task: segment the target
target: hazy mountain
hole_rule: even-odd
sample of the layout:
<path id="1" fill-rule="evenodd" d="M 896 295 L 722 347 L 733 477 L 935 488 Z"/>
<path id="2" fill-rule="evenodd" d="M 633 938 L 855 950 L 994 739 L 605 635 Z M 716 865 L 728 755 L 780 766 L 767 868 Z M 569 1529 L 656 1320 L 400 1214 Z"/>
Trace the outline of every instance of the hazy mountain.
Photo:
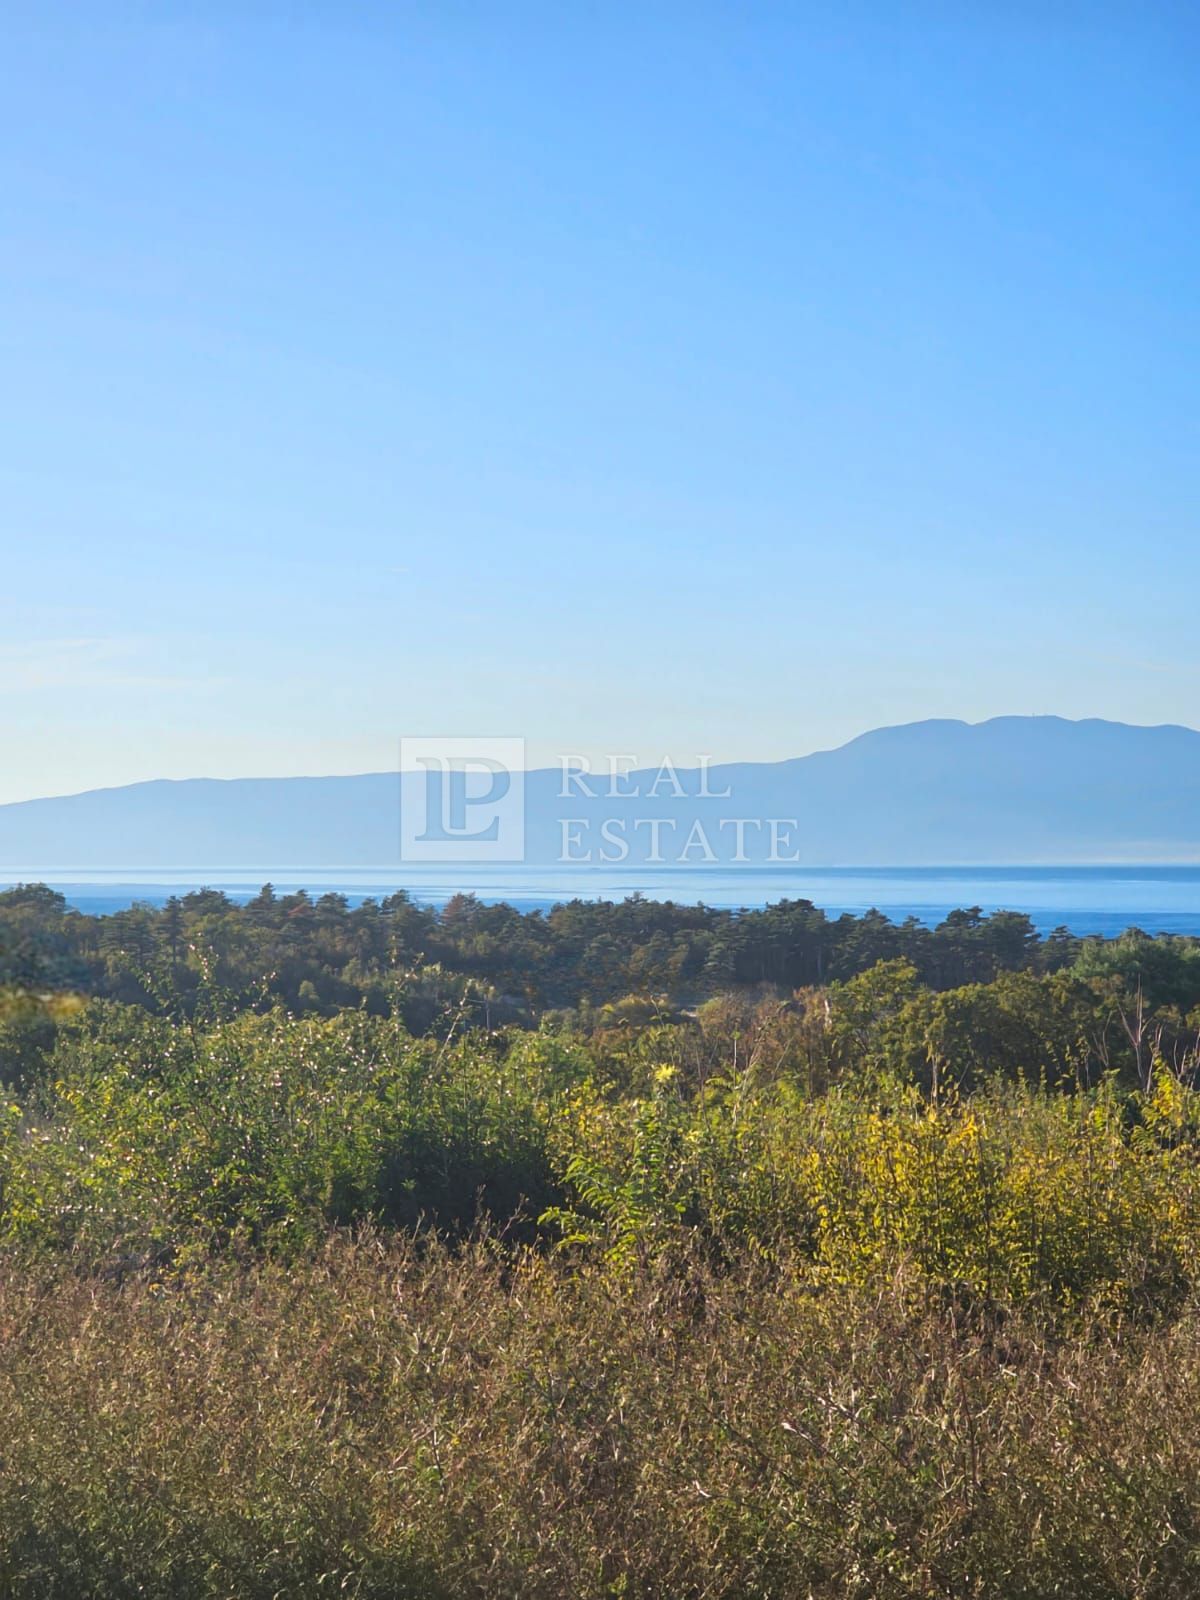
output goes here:
<path id="1" fill-rule="evenodd" d="M 661 856 L 676 862 L 692 832 L 691 863 L 705 858 L 695 824 L 718 860 L 732 859 L 738 817 L 760 821 L 743 829 L 744 852 L 753 862 L 768 859 L 770 818 L 781 819 L 777 853 L 812 865 L 993 864 L 1200 860 L 1200 732 L 1177 726 L 1139 727 L 1098 720 L 1073 722 L 1054 717 L 1005 717 L 978 724 L 939 720 L 879 729 L 836 749 L 782 762 L 714 765 L 707 786 L 728 798 L 700 797 L 697 773 L 680 769 L 681 798 L 667 775 L 650 795 L 657 769 L 630 775 L 620 785 L 638 797 L 608 797 L 605 778 L 590 779 L 596 797 L 562 797 L 558 770 L 531 771 L 526 780 L 526 860 L 541 863 L 560 859 L 563 819 L 571 819 L 572 857 L 619 849 L 599 834 L 607 819 L 612 839 L 625 839 L 631 863 L 648 859 L 652 819 L 657 819 Z M 330 778 L 162 781 L 0 806 L 0 868 L 10 874 L 45 868 L 242 868 L 399 866 L 401 787 L 419 780 L 392 773 Z"/>

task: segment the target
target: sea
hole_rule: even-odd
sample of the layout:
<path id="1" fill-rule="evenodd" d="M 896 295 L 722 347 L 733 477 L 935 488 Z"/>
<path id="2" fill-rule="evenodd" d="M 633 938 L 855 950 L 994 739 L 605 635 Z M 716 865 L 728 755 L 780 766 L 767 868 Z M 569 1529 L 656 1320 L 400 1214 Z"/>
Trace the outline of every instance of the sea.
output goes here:
<path id="1" fill-rule="evenodd" d="M 1002 909 L 1025 912 L 1043 934 L 1061 925 L 1078 935 L 1112 936 L 1133 925 L 1151 933 L 1200 934 L 1200 865 L 1098 866 L 914 867 L 691 866 L 639 867 L 488 865 L 436 867 L 424 864 L 402 868 L 358 869 L 230 868 L 85 871 L 48 867 L 0 872 L 0 888 L 39 881 L 55 887 L 81 912 L 100 915 L 141 903 L 160 905 L 170 897 L 203 887 L 221 889 L 236 903 L 249 899 L 268 881 L 281 893 L 304 889 L 315 897 L 332 891 L 345 895 L 351 905 L 406 889 L 416 901 L 438 907 L 458 893 L 471 892 L 487 903 L 507 902 L 524 911 L 545 910 L 569 900 L 619 900 L 637 894 L 650 899 L 725 908 L 760 907 L 786 899 L 807 899 L 832 915 L 875 908 L 897 922 L 911 916 L 933 927 L 953 909 L 978 906 L 987 913 Z"/>

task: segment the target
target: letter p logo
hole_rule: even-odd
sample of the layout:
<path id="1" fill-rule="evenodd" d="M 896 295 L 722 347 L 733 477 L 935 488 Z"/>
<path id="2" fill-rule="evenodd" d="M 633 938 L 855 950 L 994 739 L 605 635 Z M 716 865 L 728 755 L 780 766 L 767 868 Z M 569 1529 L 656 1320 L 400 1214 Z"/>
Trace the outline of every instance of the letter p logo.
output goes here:
<path id="1" fill-rule="evenodd" d="M 519 861 L 524 857 L 524 740 L 519 738 L 415 738 L 401 740 L 401 860 L 414 862 Z"/>

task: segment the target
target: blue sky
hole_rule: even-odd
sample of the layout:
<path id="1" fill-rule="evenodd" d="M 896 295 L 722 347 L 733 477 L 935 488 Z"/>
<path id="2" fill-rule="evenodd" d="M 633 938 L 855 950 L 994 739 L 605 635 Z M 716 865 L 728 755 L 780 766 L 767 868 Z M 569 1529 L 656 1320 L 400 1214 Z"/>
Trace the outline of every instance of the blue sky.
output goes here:
<path id="1" fill-rule="evenodd" d="M 6 20 L 0 113 L 0 530 L 7 581 L 0 595 L 0 801 L 152 777 L 355 771 L 391 767 L 401 734 L 522 734 L 537 759 L 572 750 L 776 759 L 827 746 L 884 722 L 1033 711 L 1200 724 L 1198 479 L 1200 27 L 1186 6 L 894 5 L 246 6 L 16 8 Z"/>

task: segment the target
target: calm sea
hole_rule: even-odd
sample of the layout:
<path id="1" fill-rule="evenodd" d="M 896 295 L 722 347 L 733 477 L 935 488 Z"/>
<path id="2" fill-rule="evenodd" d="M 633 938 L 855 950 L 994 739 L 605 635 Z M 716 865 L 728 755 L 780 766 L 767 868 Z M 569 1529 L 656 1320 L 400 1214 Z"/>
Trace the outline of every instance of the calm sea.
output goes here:
<path id="1" fill-rule="evenodd" d="M 255 872 L 217 867 L 201 870 L 88 873 L 49 868 L 0 875 L 2 887 L 19 881 L 51 883 L 81 912 L 100 914 L 127 907 L 136 901 L 159 905 L 171 895 L 202 887 L 220 888 L 236 901 L 248 899 L 269 879 L 281 893 L 304 887 L 314 896 L 331 890 L 345 894 L 352 904 L 406 887 L 418 901 L 439 906 L 455 893 L 471 890 L 487 902 L 506 901 L 525 910 L 544 909 L 568 899 L 620 899 L 639 892 L 648 898 L 723 907 L 756 907 L 787 898 L 806 898 L 833 914 L 877 908 L 897 921 L 911 915 L 932 925 L 954 908 L 969 906 L 1025 911 L 1043 932 L 1062 924 L 1079 934 L 1113 934 L 1133 924 L 1151 932 L 1200 933 L 1200 866 L 937 868 L 678 867 L 625 869 L 495 866 L 463 868 L 416 866 L 404 869 L 300 870 L 283 867 Z"/>

